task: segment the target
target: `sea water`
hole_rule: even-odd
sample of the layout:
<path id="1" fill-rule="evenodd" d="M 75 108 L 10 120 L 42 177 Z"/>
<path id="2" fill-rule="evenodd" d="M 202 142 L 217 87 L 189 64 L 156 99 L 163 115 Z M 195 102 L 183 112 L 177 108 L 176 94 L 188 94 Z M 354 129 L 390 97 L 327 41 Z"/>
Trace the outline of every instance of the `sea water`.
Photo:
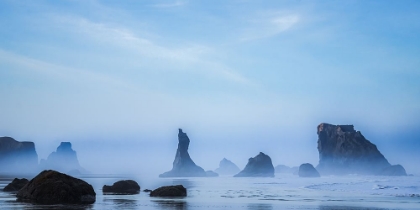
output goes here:
<path id="1" fill-rule="evenodd" d="M 420 209 L 420 176 L 391 177 L 375 176 L 332 176 L 317 178 L 300 178 L 296 176 L 284 174 L 276 174 L 275 178 L 235 178 L 226 176 L 206 178 L 167 178 L 163 179 L 157 178 L 144 178 L 140 176 L 126 175 L 122 176 L 110 175 L 100 175 L 79 177 L 92 185 L 96 193 L 96 202 L 91 205 L 57 205 L 49 206 L 18 202 L 14 194 L 0 191 L 0 209 L 152 209 L 159 210 L 164 209 L 177 210 L 212 209 L 247 209 L 251 210 L 258 209 L 291 209 L 346 210 L 350 209 L 365 210 L 408 209 Z M 148 193 L 142 191 L 136 195 L 103 195 L 101 190 L 103 185 L 109 185 L 121 179 L 134 179 L 139 183 L 142 189 L 154 189 L 160 186 L 183 184 L 187 189 L 188 197 L 171 199 L 150 197 Z M 11 179 L 0 179 L 0 189 L 13 180 Z"/>

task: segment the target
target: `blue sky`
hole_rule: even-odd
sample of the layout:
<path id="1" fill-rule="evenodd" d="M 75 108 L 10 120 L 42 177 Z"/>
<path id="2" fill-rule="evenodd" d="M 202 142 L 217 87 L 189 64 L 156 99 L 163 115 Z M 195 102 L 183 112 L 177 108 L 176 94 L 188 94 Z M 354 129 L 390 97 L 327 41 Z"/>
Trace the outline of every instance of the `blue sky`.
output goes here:
<path id="1" fill-rule="evenodd" d="M 77 141 L 74 139 L 110 141 L 133 139 L 140 142 L 176 142 L 177 127 L 181 127 L 197 139 L 198 144 L 210 146 L 215 142 L 231 145 L 243 144 L 246 158 L 258 154 L 258 150 L 283 153 L 276 156 L 278 160 L 289 156 L 284 145 L 294 148 L 307 144 L 307 155 L 292 163 L 317 158 L 316 143 L 316 126 L 322 122 L 337 124 L 352 124 L 374 143 L 386 146 L 406 142 L 417 145 L 420 119 L 420 1 L 147 1 L 0 1 L 0 119 L 0 134 L 37 142 Z M 403 135 L 404 139 L 385 137 Z"/>

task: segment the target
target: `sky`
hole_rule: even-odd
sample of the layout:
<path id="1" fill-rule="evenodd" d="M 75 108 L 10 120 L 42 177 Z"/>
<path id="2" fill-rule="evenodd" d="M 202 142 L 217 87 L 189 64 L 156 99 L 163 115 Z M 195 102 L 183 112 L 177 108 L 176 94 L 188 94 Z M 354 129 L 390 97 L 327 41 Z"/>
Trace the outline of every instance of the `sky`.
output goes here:
<path id="1" fill-rule="evenodd" d="M 10 136 L 20 141 L 35 141 L 39 159 L 45 158 L 63 141 L 71 141 L 82 165 L 88 168 L 101 167 L 94 161 L 99 158 L 108 163 L 126 161 L 131 163 L 119 164 L 121 168 L 131 164 L 143 167 L 152 167 L 139 156 L 156 158 L 152 169 L 163 172 L 170 169 L 176 149 L 178 128 L 182 128 L 191 138 L 190 153 L 194 161 L 206 169 L 214 169 L 224 156 L 243 168 L 249 158 L 262 151 L 271 156 L 274 164 L 297 165 L 304 162 L 318 163 L 316 126 L 323 122 L 334 124 L 351 124 L 378 147 L 391 163 L 402 163 L 410 171 L 420 171 L 419 163 L 420 92 L 420 1 L 303 1 L 249 1 L 245 0 L 219 1 L 98 1 L 94 0 L 52 1 L 21 1 L 3 0 L 0 5 L 0 136 Z"/>

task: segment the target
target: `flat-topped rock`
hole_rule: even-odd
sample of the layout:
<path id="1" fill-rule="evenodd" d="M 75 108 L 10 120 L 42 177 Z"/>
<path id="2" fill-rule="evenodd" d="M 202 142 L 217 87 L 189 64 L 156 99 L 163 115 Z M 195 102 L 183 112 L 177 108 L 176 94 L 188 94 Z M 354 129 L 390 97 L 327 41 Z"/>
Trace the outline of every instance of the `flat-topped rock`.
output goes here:
<path id="1" fill-rule="evenodd" d="M 318 139 L 319 163 L 317 168 L 320 173 L 324 175 L 335 174 L 335 175 L 352 174 L 362 174 L 379 175 L 383 170 L 391 165 L 374 144 L 367 140 L 360 132 L 355 130 L 353 125 L 333 125 L 326 123 L 321 123 L 317 128 Z"/>
<path id="2" fill-rule="evenodd" d="M 38 156 L 35 149 L 35 143 L 26 141 L 20 142 L 10 137 L 0 137 L 0 173 L 22 174 L 33 173 L 37 169 L 38 165 Z"/>

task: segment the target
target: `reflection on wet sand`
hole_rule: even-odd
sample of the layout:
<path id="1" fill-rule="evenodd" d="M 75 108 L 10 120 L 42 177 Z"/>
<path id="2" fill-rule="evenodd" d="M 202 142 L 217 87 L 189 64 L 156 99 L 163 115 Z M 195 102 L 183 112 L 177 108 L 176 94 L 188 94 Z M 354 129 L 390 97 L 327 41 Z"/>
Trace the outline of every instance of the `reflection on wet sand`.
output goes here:
<path id="1" fill-rule="evenodd" d="M 187 210 L 187 202 L 184 200 L 152 200 L 152 202 L 156 203 L 158 208 L 161 209 L 178 210 Z"/>
<path id="2" fill-rule="evenodd" d="M 365 207 L 349 206 L 319 206 L 319 210 L 390 210 L 387 208 L 383 208 L 369 207 Z"/>
<path id="3" fill-rule="evenodd" d="M 118 207 L 122 207 L 120 208 L 123 209 L 137 208 L 138 205 L 137 200 L 129 199 L 123 199 L 119 198 L 117 199 L 105 199 L 108 200 L 112 200 L 113 204 L 118 208 Z"/>
<path id="4" fill-rule="evenodd" d="M 272 210 L 273 208 L 274 207 L 270 204 L 249 204 L 248 206 L 247 204 L 247 209 L 252 210 Z"/>

